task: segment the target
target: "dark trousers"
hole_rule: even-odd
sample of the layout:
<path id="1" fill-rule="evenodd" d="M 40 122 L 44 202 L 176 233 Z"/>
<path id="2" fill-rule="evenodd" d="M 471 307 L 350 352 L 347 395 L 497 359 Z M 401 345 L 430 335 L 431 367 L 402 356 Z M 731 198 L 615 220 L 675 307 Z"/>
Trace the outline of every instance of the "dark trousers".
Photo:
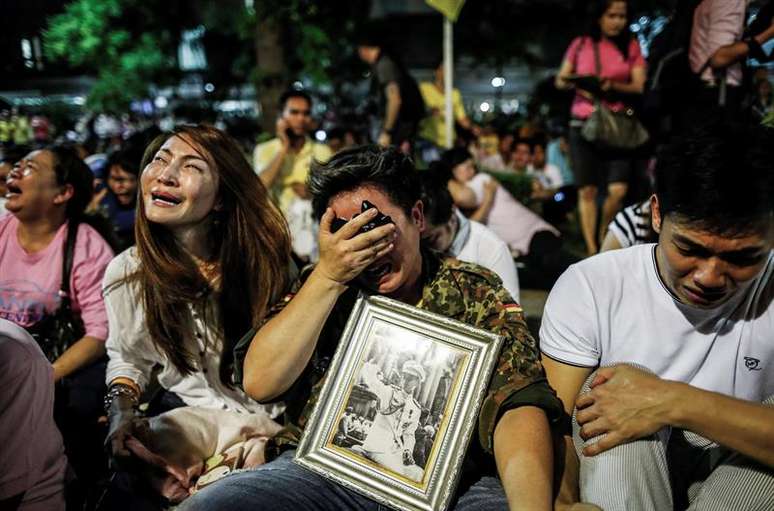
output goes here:
<path id="1" fill-rule="evenodd" d="M 99 418 L 104 415 L 103 402 L 106 389 L 105 383 L 106 359 L 102 359 L 64 378 L 57 383 L 55 391 L 54 416 L 56 423 L 62 434 L 66 453 L 70 467 L 75 474 L 76 479 L 68 484 L 67 493 L 68 509 L 82 509 L 87 501 L 93 496 L 96 483 L 107 474 L 107 461 L 103 446 L 106 433 L 106 425 L 99 422 Z"/>

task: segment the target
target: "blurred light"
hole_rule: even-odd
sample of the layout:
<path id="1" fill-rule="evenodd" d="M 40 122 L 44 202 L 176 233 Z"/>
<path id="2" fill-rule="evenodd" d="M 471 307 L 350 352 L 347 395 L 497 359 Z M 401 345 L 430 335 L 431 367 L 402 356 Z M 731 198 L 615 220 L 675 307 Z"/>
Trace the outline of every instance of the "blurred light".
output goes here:
<path id="1" fill-rule="evenodd" d="M 315 137 L 319 142 L 323 142 L 327 140 L 327 135 L 325 131 L 321 130 L 317 130 L 315 133 Z"/>
<path id="2" fill-rule="evenodd" d="M 559 202 L 563 201 L 565 198 L 565 196 L 563 192 L 557 192 L 554 196 L 554 201 Z"/>
<path id="3" fill-rule="evenodd" d="M 480 110 L 485 113 L 490 111 L 491 107 L 490 103 L 485 101 L 480 104 Z"/>
<path id="4" fill-rule="evenodd" d="M 295 81 L 293 84 L 293 88 L 298 89 L 303 89 L 304 87 L 302 82 L 300 81 Z"/>
<path id="5" fill-rule="evenodd" d="M 506 82 L 504 77 L 500 76 L 494 76 L 491 81 L 491 85 L 496 88 L 499 88 L 504 86 Z"/>
<path id="6" fill-rule="evenodd" d="M 212 93 L 215 89 L 215 88 L 214 84 L 210 83 L 206 83 L 208 84 L 205 84 L 204 89 L 207 93 Z"/>
<path id="7" fill-rule="evenodd" d="M 76 96 L 72 99 L 72 103 L 79 106 L 84 105 L 86 101 L 84 96 Z"/>
<path id="8" fill-rule="evenodd" d="M 517 113 L 520 105 L 519 99 L 510 99 L 512 100 L 502 102 L 502 109 L 504 113 L 508 114 L 512 114 Z"/>
<path id="9" fill-rule="evenodd" d="M 154 103 L 157 109 L 163 109 L 167 107 L 168 103 L 168 102 L 167 98 L 163 96 L 158 96 L 160 97 L 155 98 Z"/>
<path id="10" fill-rule="evenodd" d="M 635 33 L 639 32 L 642 27 L 641 26 L 639 23 L 632 23 L 630 26 L 630 30 L 634 33 Z"/>
<path id="11" fill-rule="evenodd" d="M 32 57 L 32 48 L 31 44 L 29 40 L 25 38 L 21 40 L 21 46 L 22 54 L 23 58 L 28 60 L 33 58 Z"/>

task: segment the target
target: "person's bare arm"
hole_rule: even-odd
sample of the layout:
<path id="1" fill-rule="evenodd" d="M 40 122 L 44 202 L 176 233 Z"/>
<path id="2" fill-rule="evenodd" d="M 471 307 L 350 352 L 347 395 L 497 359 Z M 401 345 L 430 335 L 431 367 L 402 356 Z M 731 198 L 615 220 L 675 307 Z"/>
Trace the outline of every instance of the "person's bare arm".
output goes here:
<path id="1" fill-rule="evenodd" d="M 555 390 L 563 405 L 565 413 L 571 417 L 574 409 L 576 399 L 584 382 L 592 372 L 594 368 L 586 367 L 578 367 L 563 363 L 544 355 L 541 360 L 549 383 Z M 567 435 L 562 438 L 564 446 L 564 452 L 563 467 L 559 490 L 557 494 L 556 506 L 559 507 L 571 505 L 579 500 L 579 463 L 571 436 Z"/>
<path id="2" fill-rule="evenodd" d="M 619 445 L 652 434 L 667 425 L 689 430 L 774 468 L 774 407 L 745 401 L 697 388 L 681 382 L 669 381 L 630 366 L 620 365 L 599 369 L 592 385 L 592 390 L 578 397 L 576 404 L 578 408 L 577 419 L 581 427 L 581 437 L 587 439 L 606 434 L 598 441 L 584 448 L 584 455 L 593 456 Z"/>
<path id="3" fill-rule="evenodd" d="M 320 261 L 298 293 L 282 311 L 260 328 L 251 341 L 243 366 L 244 376 L 243 386 L 246 393 L 259 402 L 270 401 L 289 389 L 302 373 L 310 359 L 321 331 L 338 298 L 346 289 L 348 283 L 370 264 L 392 250 L 395 228 L 394 224 L 385 225 L 366 233 L 358 234 L 359 228 L 373 219 L 378 210 L 374 208 L 351 220 L 334 234 L 329 231 L 335 214 L 329 208 L 321 219 L 319 240 L 320 250 Z"/>
<path id="4" fill-rule="evenodd" d="M 622 248 L 620 243 L 617 237 L 609 229 L 604 239 L 599 252 L 603 252 L 612 250 L 616 250 Z"/>
<path id="5" fill-rule="evenodd" d="M 621 82 L 606 80 L 602 81 L 602 90 L 611 90 L 619 93 L 628 94 L 643 94 L 646 78 L 646 69 L 640 66 L 632 69 L 629 82 Z"/>
<path id="6" fill-rule="evenodd" d="M 290 141 L 287 132 L 288 127 L 287 122 L 281 118 L 276 121 L 276 135 L 281 143 L 280 149 L 264 170 L 259 173 L 259 178 L 266 188 L 270 188 L 274 183 L 279 175 L 284 160 L 290 149 Z"/>
<path id="7" fill-rule="evenodd" d="M 385 86 L 386 108 L 382 131 L 379 138 L 379 143 L 384 146 L 388 145 L 392 142 L 390 132 L 395 128 L 402 101 L 399 85 L 394 81 L 389 83 Z"/>
<path id="8" fill-rule="evenodd" d="M 564 90 L 568 90 L 574 88 L 574 84 L 570 82 L 565 80 L 565 78 L 571 75 L 573 71 L 574 66 L 572 62 L 568 60 L 564 60 L 561 65 L 559 70 L 556 75 L 554 83 L 557 89 Z"/>
<path id="9" fill-rule="evenodd" d="M 105 341 L 91 336 L 85 336 L 72 344 L 52 365 L 54 370 L 54 380 L 55 382 L 90 364 L 105 355 L 106 351 L 105 346 Z"/>
<path id="10" fill-rule="evenodd" d="M 523 406 L 506 412 L 498 422 L 494 434 L 494 453 L 498 470 L 509 504 L 510 510 L 552 510 L 553 455 L 549 425 L 544 410 L 533 406 Z"/>
<path id="11" fill-rule="evenodd" d="M 709 58 L 709 66 L 714 69 L 723 69 L 747 57 L 750 52 L 750 47 L 745 41 L 737 41 L 721 47 Z M 763 45 L 774 37 L 774 25 L 771 25 L 770 27 L 754 37 L 759 45 Z"/>
<path id="12" fill-rule="evenodd" d="M 482 202 L 474 212 L 470 215 L 470 219 L 481 223 L 486 224 L 494 202 L 494 198 L 499 184 L 496 179 L 493 178 L 487 182 L 484 187 L 484 196 Z"/>
<path id="13" fill-rule="evenodd" d="M 478 204 L 475 194 L 471 188 L 454 180 L 449 180 L 447 186 L 454 203 L 458 207 L 464 209 L 469 209 L 476 208 Z"/>

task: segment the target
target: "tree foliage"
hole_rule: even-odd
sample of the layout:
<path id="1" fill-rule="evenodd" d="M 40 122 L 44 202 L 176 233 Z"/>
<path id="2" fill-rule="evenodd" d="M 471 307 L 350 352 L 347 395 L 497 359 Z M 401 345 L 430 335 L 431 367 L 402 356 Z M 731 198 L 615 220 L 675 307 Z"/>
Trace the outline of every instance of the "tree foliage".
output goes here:
<path id="1" fill-rule="evenodd" d="M 260 56 L 256 50 L 257 31 L 268 22 L 277 27 L 282 54 L 282 67 L 270 81 L 284 87 L 302 77 L 317 85 L 344 79 L 349 76 L 342 68 L 360 70 L 357 64 L 353 66 L 351 41 L 356 19 L 365 19 L 370 3 L 365 0 L 341 3 L 306 0 L 256 0 L 252 5 L 244 0 L 221 0 L 217 2 L 197 0 L 72 0 L 62 13 L 49 19 L 44 35 L 44 45 L 48 59 L 59 60 L 97 76 L 97 81 L 87 100 L 89 109 L 100 111 L 125 111 L 131 100 L 148 96 L 148 86 L 175 83 L 182 75 L 177 66 L 177 48 L 183 29 L 205 26 L 204 42 L 209 64 L 203 78 L 217 85 L 216 90 L 225 90 L 227 85 L 253 80 L 260 89 L 266 82 L 267 74 L 261 72 Z"/>
<path id="2" fill-rule="evenodd" d="M 175 69 L 173 49 L 176 39 L 174 31 L 160 27 L 160 12 L 167 12 L 170 1 L 138 2 L 134 0 L 76 0 L 66 6 L 64 12 L 49 19 L 47 28 L 44 32 L 44 48 L 49 59 L 67 61 L 70 65 L 97 75 L 97 81 L 88 98 L 87 105 L 90 109 L 100 111 L 124 111 L 132 99 L 147 96 L 148 84 Z M 148 11 L 153 12 L 150 29 L 145 32 L 137 22 L 142 19 Z M 155 10 L 164 4 L 167 8 Z"/>

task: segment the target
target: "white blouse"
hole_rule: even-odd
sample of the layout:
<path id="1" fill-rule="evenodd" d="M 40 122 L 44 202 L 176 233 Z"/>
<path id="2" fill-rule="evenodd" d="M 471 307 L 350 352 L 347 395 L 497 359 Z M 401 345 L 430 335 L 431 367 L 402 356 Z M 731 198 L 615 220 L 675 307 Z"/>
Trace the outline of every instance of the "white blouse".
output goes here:
<path id="1" fill-rule="evenodd" d="M 117 281 L 132 273 L 139 265 L 136 248 L 132 247 L 115 257 L 107 267 L 103 281 L 103 292 L 109 325 L 109 332 L 106 347 L 109 358 L 106 377 L 108 384 L 116 378 L 125 377 L 137 383 L 141 390 L 145 390 L 154 367 L 161 366 L 157 376 L 160 385 L 167 390 L 176 394 L 188 405 L 201 407 L 235 411 L 239 413 L 267 413 L 274 419 L 284 410 L 284 403 L 263 405 L 248 397 L 241 388 L 229 388 L 219 380 L 219 363 L 223 345 L 221 335 L 201 317 L 202 313 L 189 304 L 194 328 L 194 338 L 185 339 L 186 348 L 199 356 L 201 369 L 187 375 L 182 375 L 160 350 L 152 343 L 145 324 L 145 315 L 137 287 L 126 284 L 114 285 Z M 207 315 L 213 317 L 214 303 L 208 302 Z"/>

